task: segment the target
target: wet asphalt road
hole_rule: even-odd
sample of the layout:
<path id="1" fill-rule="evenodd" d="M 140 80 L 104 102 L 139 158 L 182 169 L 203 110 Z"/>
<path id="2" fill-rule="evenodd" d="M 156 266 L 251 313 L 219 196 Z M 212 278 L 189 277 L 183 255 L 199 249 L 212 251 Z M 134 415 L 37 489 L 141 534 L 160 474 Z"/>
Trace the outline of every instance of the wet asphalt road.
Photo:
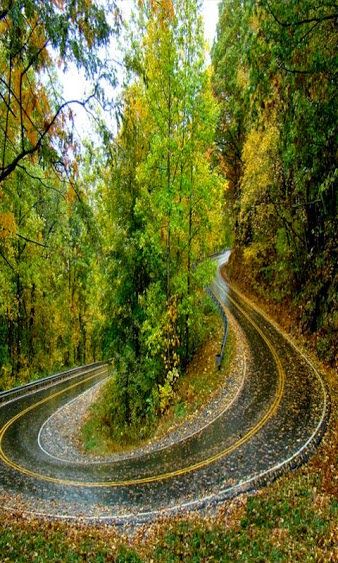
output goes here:
<path id="1" fill-rule="evenodd" d="M 0 406 L 0 490 L 9 493 L 8 508 L 16 505 L 10 498 L 20 499 L 27 511 L 61 517 L 78 517 L 106 519 L 118 523 L 147 520 L 161 514 L 187 508 L 199 508 L 258 486 L 298 463 L 311 451 L 322 435 L 328 415 L 328 397 L 321 378 L 305 357 L 259 312 L 226 285 L 219 270 L 212 289 L 221 302 L 229 309 L 240 325 L 250 345 L 251 357 L 247 370 L 245 383 L 235 402 L 215 421 L 195 435 L 161 450 L 131 458 L 108 463 L 97 462 L 79 463 L 56 460 L 39 446 L 39 431 L 46 419 L 58 408 L 107 376 L 107 369 L 101 366 L 89 372 Z M 227 255 L 218 258 L 220 265 L 226 260 Z"/>

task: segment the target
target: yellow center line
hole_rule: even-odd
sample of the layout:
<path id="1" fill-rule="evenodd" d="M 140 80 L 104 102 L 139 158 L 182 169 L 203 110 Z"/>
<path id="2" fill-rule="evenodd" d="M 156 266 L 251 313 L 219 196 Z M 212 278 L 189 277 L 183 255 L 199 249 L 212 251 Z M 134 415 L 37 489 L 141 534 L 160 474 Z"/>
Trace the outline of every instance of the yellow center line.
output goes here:
<path id="1" fill-rule="evenodd" d="M 2 443 L 2 439 L 7 429 L 17 420 L 32 410 L 41 405 L 56 397 L 61 395 L 72 389 L 81 385 L 103 373 L 107 369 L 105 368 L 100 371 L 80 381 L 69 386 L 62 390 L 50 395 L 34 404 L 21 411 L 7 422 L 2 428 L 0 432 L 0 444 Z"/>
<path id="2" fill-rule="evenodd" d="M 25 468 L 11 460 L 7 457 L 2 448 L 2 442 L 4 434 L 13 423 L 28 412 L 49 400 L 81 384 L 82 382 L 77 383 L 42 400 L 19 413 L 7 422 L 1 430 L 0 435 L 0 459 L 7 465 L 25 475 L 45 481 L 61 485 L 85 487 L 118 487 L 136 485 L 156 482 L 183 475 L 196 470 L 201 469 L 221 459 L 232 452 L 237 449 L 249 440 L 259 431 L 276 412 L 281 401 L 283 394 L 285 379 L 285 374 L 279 357 L 273 345 L 264 334 L 254 320 L 228 295 L 228 298 L 246 318 L 258 332 L 268 347 L 273 357 L 276 364 L 278 375 L 278 385 L 274 400 L 265 414 L 250 430 L 234 443 L 221 451 L 203 460 L 177 470 L 170 471 L 152 476 L 116 481 L 105 481 L 91 482 L 57 478 L 42 474 Z M 95 377 L 95 375 L 83 380 L 85 382 Z"/>

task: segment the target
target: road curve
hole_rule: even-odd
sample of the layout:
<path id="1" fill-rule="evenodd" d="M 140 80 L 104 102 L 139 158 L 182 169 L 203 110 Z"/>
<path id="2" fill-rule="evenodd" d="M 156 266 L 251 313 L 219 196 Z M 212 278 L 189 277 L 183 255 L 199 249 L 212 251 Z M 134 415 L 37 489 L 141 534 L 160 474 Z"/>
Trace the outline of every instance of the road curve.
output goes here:
<path id="1" fill-rule="evenodd" d="M 62 518 L 80 518 L 117 523 L 141 522 L 184 509 L 194 509 L 212 505 L 242 492 L 257 488 L 287 470 L 301 463 L 317 445 L 323 434 L 329 414 L 329 397 L 321 377 L 309 361 L 294 345 L 286 335 L 248 300 L 226 284 L 220 273 L 220 266 L 229 258 L 227 253 L 217 258 L 219 268 L 212 289 L 221 303 L 235 318 L 244 333 L 250 348 L 251 357 L 244 385 L 229 408 L 198 432 L 170 446 L 124 459 L 94 463 L 79 463 L 52 458 L 39 444 L 40 429 L 53 412 L 107 376 L 107 367 L 95 366 L 82 373 L 11 400 L 0 406 L 0 490 L 3 508 L 12 509 L 20 502 L 20 509 L 34 514 Z"/>

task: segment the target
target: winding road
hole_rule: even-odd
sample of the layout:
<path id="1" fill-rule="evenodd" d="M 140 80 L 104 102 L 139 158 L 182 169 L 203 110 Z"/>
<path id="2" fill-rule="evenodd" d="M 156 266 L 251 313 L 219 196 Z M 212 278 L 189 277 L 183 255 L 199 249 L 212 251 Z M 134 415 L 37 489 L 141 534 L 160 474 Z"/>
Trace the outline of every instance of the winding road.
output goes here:
<path id="1" fill-rule="evenodd" d="M 52 456 L 41 446 L 40 431 L 46 420 L 58 409 L 106 377 L 108 368 L 103 365 L 89 366 L 45 387 L 31 388 L 14 397 L 4 397 L 0 406 L 0 491 L 3 509 L 12 509 L 20 503 L 21 510 L 35 514 L 61 518 L 80 518 L 113 522 L 117 524 L 148 521 L 158 516 L 213 505 L 242 492 L 257 488 L 305 460 L 316 446 L 324 433 L 329 414 L 329 398 L 324 383 L 316 370 L 285 334 L 249 301 L 227 285 L 221 274 L 221 265 L 228 259 L 228 252 L 218 257 L 218 271 L 212 287 L 213 293 L 240 326 L 250 349 L 250 358 L 245 365 L 244 383 L 234 399 L 225 410 L 197 432 L 170 445 L 121 459 L 80 461 L 62 460 Z"/>

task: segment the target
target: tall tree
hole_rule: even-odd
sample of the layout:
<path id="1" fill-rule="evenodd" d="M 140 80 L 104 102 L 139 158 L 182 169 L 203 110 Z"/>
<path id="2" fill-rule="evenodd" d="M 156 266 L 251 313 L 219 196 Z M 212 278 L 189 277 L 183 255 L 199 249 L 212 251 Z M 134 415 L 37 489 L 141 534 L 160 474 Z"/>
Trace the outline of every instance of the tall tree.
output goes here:
<path id="1" fill-rule="evenodd" d="M 247 49 L 247 37 L 249 30 L 249 23 L 250 11 L 241 0 L 228 0 L 221 3 L 219 7 L 219 17 L 217 25 L 217 38 L 213 45 L 212 56 L 214 71 L 212 83 L 214 91 L 220 103 L 220 113 L 216 133 L 216 140 L 222 170 L 227 179 L 224 212 L 226 216 L 225 230 L 232 229 L 237 236 L 239 226 L 238 215 L 243 167 L 242 152 L 247 129 L 251 123 L 249 92 L 249 65 Z M 230 232 L 227 236 L 228 243 L 232 242 Z"/>
<path id="2" fill-rule="evenodd" d="M 205 66 L 203 29 L 196 1 L 163 2 L 141 2 L 139 15 L 138 42 L 133 41 L 127 60 L 133 75 L 133 81 L 126 91 L 123 126 L 117 140 L 111 187 L 113 221 L 118 227 L 113 236 L 114 244 L 111 260 L 113 274 L 109 286 L 114 284 L 117 307 L 111 306 L 111 325 L 116 328 L 108 333 L 117 367 L 117 396 L 123 396 L 121 420 L 135 425 L 142 419 L 145 427 L 156 414 L 168 406 L 175 383 L 199 340 L 203 314 L 202 289 L 211 271 L 209 264 L 199 262 L 214 248 L 217 238 L 212 233 L 220 214 L 218 203 L 220 183 L 218 176 L 210 171 L 213 130 L 217 116 L 217 107 L 211 94 L 210 75 Z M 119 409 L 114 401 L 114 413 Z"/>
<path id="3" fill-rule="evenodd" d="M 102 56 L 102 48 L 107 45 L 112 31 L 118 31 L 118 16 L 115 1 L 103 6 L 94 1 L 57 1 L 23 0 L 3 2 L 0 14 L 0 260 L 1 264 L 0 327 L 2 342 L 0 349 L 0 367 L 2 375 L 7 374 L 13 384 L 13 378 L 26 379 L 35 372 L 49 371 L 61 366 L 84 362 L 99 354 L 97 321 L 93 319 L 94 312 L 99 317 L 92 281 L 97 273 L 98 236 L 95 227 L 90 193 L 79 180 L 75 146 L 72 130 L 72 104 L 77 103 L 87 107 L 94 99 L 103 102 L 102 79 L 107 77 L 110 70 Z M 87 79 L 92 80 L 93 90 L 87 100 L 64 100 L 58 81 L 56 65 L 65 67 L 75 65 L 83 70 Z M 113 30 L 107 21 L 107 11 L 110 7 L 116 14 Z M 2 385 L 11 384 L 2 377 Z"/>
<path id="4" fill-rule="evenodd" d="M 97 305 L 98 301 L 98 286 L 93 283 L 98 270 L 99 238 L 95 225 L 87 174 L 83 180 L 74 177 L 71 183 L 62 180 L 52 171 L 27 163 L 25 173 L 19 168 L 7 179 L 0 203 L 0 214 L 2 227 L 0 231 L 0 330 L 1 334 L 0 359 L 1 387 L 12 385 L 17 380 L 27 380 L 36 373 L 49 372 L 57 368 L 86 362 L 99 355 L 97 323 L 101 320 Z"/>

